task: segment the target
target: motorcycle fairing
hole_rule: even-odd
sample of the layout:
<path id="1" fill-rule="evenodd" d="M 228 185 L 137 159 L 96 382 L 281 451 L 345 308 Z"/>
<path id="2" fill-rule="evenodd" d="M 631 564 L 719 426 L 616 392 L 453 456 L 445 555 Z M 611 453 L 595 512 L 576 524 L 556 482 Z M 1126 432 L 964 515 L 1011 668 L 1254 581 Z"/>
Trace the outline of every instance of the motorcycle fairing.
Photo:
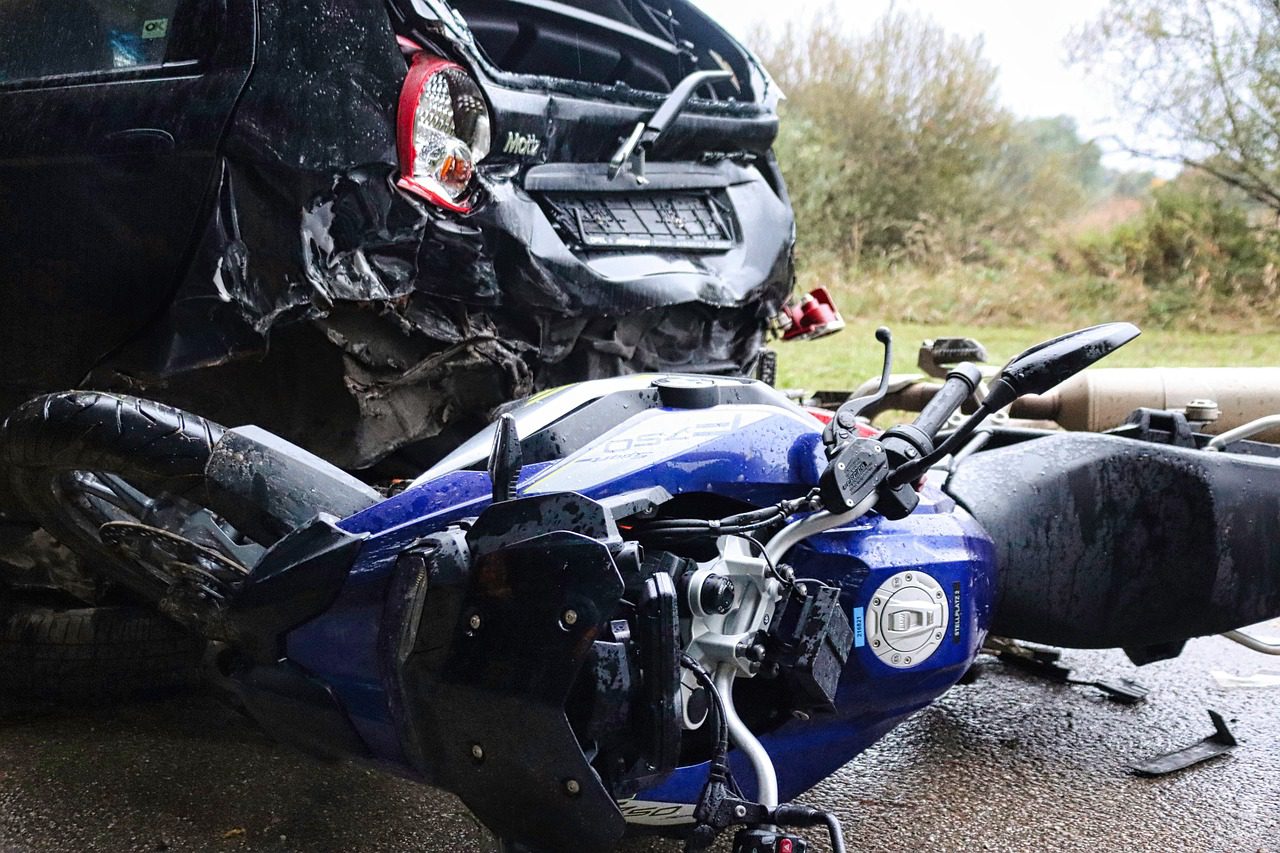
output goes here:
<path id="1" fill-rule="evenodd" d="M 476 816 L 501 836 L 528 838 L 549 849 L 611 850 L 625 830 L 621 814 L 588 761 L 567 718 L 566 706 L 573 685 L 601 628 L 616 607 L 624 586 L 606 544 L 590 537 L 560 529 L 487 549 L 480 545 L 460 590 L 446 596 L 457 605 L 444 614 L 426 600 L 438 594 L 439 574 L 413 586 L 419 605 L 405 610 L 408 646 L 399 650 L 393 678 L 401 683 L 397 706 L 417 748 L 410 759 L 426 779 L 459 795 Z M 569 625 L 562 619 L 567 610 L 579 615 Z"/>

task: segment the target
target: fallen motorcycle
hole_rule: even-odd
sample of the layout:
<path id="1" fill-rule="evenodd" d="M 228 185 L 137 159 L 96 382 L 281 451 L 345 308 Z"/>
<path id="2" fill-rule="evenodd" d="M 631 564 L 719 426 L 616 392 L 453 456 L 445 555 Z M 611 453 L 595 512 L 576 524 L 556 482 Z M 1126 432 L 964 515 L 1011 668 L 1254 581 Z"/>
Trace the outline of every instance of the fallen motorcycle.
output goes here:
<path id="1" fill-rule="evenodd" d="M 567 386 L 523 401 L 411 483 L 386 495 L 257 427 L 227 429 L 159 404 L 100 393 L 70 392 L 38 398 L 11 415 L 0 435 L 0 462 L 9 488 L 50 533 L 212 644 L 217 666 L 246 710 L 273 735 L 326 755 L 363 760 L 456 793 L 509 849 L 607 851 L 629 832 L 683 835 L 689 849 L 704 849 L 729 829 L 737 852 L 803 853 L 805 828 L 825 826 L 835 850 L 845 849 L 835 817 L 792 801 L 962 678 L 990 633 L 1060 646 L 1125 648 L 1136 661 L 1172 656 L 1188 637 L 1227 632 L 1280 614 L 1280 453 L 1231 433 L 1213 438 L 1179 429 L 1089 434 L 983 427 L 1022 395 L 1042 394 L 1139 334 L 1130 324 L 1111 323 L 1062 336 L 1023 352 L 984 385 L 975 411 L 944 434 L 942 427 L 979 390 L 982 374 L 970 363 L 956 365 L 913 422 L 878 432 L 859 420 L 887 391 L 890 336 L 881 387 L 820 420 L 761 381 L 677 375 L 628 376 Z"/>

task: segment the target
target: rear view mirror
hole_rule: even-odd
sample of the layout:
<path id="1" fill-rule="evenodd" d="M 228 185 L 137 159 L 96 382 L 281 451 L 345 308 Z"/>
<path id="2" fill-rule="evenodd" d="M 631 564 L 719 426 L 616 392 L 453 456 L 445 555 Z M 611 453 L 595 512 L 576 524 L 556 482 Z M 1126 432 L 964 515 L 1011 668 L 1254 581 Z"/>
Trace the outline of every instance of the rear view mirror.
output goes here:
<path id="1" fill-rule="evenodd" d="M 1026 394 L 1043 394 L 1068 378 L 1099 360 L 1140 335 L 1140 330 L 1129 322 L 1113 322 L 1086 328 L 1037 344 L 1010 360 L 990 386 L 989 409 L 999 409 Z"/>

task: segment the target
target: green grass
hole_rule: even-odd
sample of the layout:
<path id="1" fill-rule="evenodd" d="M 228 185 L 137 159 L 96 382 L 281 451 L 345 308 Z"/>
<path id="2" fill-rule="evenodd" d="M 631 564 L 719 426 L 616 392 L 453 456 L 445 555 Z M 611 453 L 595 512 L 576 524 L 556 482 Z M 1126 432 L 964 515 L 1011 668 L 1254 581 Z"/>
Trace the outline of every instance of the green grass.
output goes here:
<path id="1" fill-rule="evenodd" d="M 1280 335 L 1279 331 L 1214 333 L 1145 329 L 1143 335 L 1099 363 L 1099 367 L 1214 366 L 1280 366 Z M 819 340 L 775 344 L 779 354 L 779 388 L 803 388 L 809 391 L 851 389 L 879 373 L 881 362 L 881 347 L 874 338 L 875 321 L 851 321 L 841 333 Z M 970 323 L 944 324 L 888 323 L 894 334 L 894 373 L 917 373 L 916 358 L 921 340 L 941 336 L 967 336 L 977 338 L 986 348 L 992 362 L 1001 363 L 1027 347 L 1079 326 L 1068 321 L 1031 326 L 977 325 Z"/>

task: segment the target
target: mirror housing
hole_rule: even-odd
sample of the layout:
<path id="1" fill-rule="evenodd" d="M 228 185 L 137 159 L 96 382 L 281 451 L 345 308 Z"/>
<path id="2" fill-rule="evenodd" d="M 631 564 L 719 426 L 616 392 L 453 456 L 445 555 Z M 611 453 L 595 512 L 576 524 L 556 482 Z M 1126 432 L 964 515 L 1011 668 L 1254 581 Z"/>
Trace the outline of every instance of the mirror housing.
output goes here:
<path id="1" fill-rule="evenodd" d="M 990 385 L 986 408 L 991 411 L 1002 408 L 1021 396 L 1028 394 L 1042 394 L 1137 337 L 1141 332 L 1135 325 L 1125 322 L 1113 322 L 1090 327 L 1063 335 L 1033 346 L 1009 361 Z"/>

